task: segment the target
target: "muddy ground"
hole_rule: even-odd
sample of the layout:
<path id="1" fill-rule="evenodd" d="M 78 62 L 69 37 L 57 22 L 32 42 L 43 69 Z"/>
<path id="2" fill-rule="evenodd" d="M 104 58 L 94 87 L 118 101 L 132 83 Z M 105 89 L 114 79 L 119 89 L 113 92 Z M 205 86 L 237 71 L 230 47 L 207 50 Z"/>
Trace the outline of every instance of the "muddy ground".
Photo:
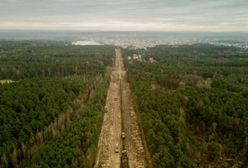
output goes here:
<path id="1" fill-rule="evenodd" d="M 115 64 L 112 69 L 111 76 L 111 80 L 106 101 L 106 105 L 105 110 L 104 119 L 100 136 L 98 144 L 98 153 L 96 161 L 95 168 L 117 168 L 121 167 L 121 156 L 124 149 L 128 159 L 128 167 L 133 168 L 142 168 L 149 167 L 147 164 L 147 152 L 144 147 L 145 143 L 142 137 L 141 130 L 139 126 L 139 121 L 133 106 L 129 84 L 126 77 L 126 72 L 124 68 L 121 53 L 121 49 L 116 49 L 116 55 Z M 121 138 L 122 132 L 125 132 L 125 138 Z"/>

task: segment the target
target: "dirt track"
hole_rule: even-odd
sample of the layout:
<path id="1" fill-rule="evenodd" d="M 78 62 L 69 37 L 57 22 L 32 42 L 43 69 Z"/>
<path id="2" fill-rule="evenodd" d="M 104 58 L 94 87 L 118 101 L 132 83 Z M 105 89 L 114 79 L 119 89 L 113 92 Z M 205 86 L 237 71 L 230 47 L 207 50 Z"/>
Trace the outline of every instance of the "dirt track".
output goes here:
<path id="1" fill-rule="evenodd" d="M 129 163 L 128 167 L 133 168 L 142 168 L 149 167 L 146 164 L 146 154 L 145 149 L 143 146 L 142 138 L 138 123 L 138 119 L 134 110 L 130 93 L 130 89 L 126 77 L 126 71 L 124 70 L 122 58 L 120 49 L 116 49 L 116 54 L 115 65 L 111 73 L 111 80 L 106 101 L 106 105 L 103 124 L 98 144 L 98 153 L 96 161 L 95 168 L 117 168 L 121 167 L 121 154 L 123 149 L 126 149 Z M 123 130 L 125 132 L 126 138 L 122 141 L 121 134 Z M 119 152 L 116 152 L 117 148 L 119 149 Z"/>

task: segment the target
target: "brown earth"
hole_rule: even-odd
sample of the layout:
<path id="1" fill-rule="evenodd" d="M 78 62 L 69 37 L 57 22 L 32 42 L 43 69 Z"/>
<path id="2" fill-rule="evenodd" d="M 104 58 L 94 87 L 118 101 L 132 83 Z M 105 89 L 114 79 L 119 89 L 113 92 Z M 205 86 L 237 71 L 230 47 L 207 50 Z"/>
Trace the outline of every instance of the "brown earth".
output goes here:
<path id="1" fill-rule="evenodd" d="M 111 75 L 111 80 L 109 88 L 107 97 L 103 124 L 98 144 L 98 152 L 96 161 L 95 168 L 116 168 L 123 167 L 138 168 L 142 168 L 149 167 L 147 164 L 147 155 L 148 151 L 144 149 L 145 142 L 143 137 L 142 139 L 141 128 L 140 130 L 138 119 L 132 103 L 130 88 L 126 78 L 126 72 L 124 68 L 120 49 L 116 49 L 116 55 L 115 64 L 112 70 Z M 125 132 L 125 137 L 123 140 L 121 137 L 122 132 Z M 123 151 L 126 151 L 126 153 L 122 154 Z M 123 158 L 128 160 L 123 161 Z M 127 163 L 125 165 L 122 163 Z"/>

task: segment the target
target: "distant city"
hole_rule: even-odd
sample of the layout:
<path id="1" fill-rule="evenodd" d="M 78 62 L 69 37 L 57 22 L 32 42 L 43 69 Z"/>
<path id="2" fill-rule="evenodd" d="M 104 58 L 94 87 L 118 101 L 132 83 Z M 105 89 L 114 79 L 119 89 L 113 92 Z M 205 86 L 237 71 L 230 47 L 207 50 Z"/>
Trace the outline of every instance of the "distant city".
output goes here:
<path id="1" fill-rule="evenodd" d="M 85 40 L 72 42 L 73 45 L 112 45 L 119 46 L 123 48 L 144 49 L 151 47 L 153 47 L 159 45 L 191 45 L 197 43 L 206 43 L 214 45 L 240 47 L 238 48 L 248 49 L 248 42 L 246 41 L 221 41 L 201 40 L 188 40 L 184 39 L 180 40 L 176 40 L 158 39 L 149 38 L 151 39 L 128 38 L 113 39 L 109 38 L 97 39 L 90 38 L 92 39 L 87 39 Z"/>
<path id="2" fill-rule="evenodd" d="M 247 49 L 248 47 L 248 33 L 241 32 L 237 33 L 222 33 L 200 32 L 90 32 L 68 31 L 26 31 L 4 30 L 0 30 L 0 40 L 41 40 L 70 41 L 74 45 L 111 45 L 120 46 L 124 48 L 144 48 L 153 47 L 157 45 L 190 45 L 196 43 L 207 43 L 216 45 L 232 46 Z"/>

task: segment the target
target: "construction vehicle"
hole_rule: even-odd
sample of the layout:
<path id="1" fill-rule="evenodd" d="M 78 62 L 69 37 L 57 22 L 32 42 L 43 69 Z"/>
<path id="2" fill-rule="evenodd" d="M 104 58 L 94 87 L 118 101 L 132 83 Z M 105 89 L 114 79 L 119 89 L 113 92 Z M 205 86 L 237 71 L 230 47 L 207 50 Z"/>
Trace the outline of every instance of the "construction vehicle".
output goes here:
<path id="1" fill-rule="evenodd" d="M 125 139 L 126 135 L 125 136 L 125 132 L 122 132 L 121 137 L 123 139 Z"/>
<path id="2" fill-rule="evenodd" d="M 118 142 L 115 146 L 115 153 L 119 153 L 119 147 Z"/>

